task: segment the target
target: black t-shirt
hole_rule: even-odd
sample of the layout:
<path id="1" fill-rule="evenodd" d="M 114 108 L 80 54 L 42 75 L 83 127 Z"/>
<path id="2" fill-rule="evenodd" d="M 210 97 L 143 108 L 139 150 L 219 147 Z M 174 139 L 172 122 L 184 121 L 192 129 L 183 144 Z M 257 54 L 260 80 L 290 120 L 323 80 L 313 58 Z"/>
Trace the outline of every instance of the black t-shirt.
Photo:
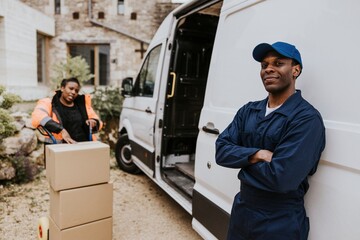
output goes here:
<path id="1" fill-rule="evenodd" d="M 72 107 L 69 107 L 62 105 L 63 111 L 62 122 L 63 120 L 63 127 L 67 130 L 71 137 L 73 139 L 78 142 L 87 141 L 89 141 L 89 136 L 88 138 L 87 134 L 84 129 L 86 124 L 85 125 L 85 120 L 83 120 L 80 112 L 76 104 Z"/>

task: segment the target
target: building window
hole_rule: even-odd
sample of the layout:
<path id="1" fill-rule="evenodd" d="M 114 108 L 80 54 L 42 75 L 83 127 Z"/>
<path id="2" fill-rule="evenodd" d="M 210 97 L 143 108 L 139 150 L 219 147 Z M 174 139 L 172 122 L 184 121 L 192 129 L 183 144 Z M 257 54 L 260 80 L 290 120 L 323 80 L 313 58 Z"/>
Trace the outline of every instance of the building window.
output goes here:
<path id="1" fill-rule="evenodd" d="M 98 19 L 105 19 L 105 13 L 103 12 L 98 12 Z"/>
<path id="2" fill-rule="evenodd" d="M 73 19 L 79 19 L 79 12 L 73 12 Z"/>
<path id="3" fill-rule="evenodd" d="M 125 9 L 124 0 L 118 0 L 118 14 L 124 15 L 123 14 L 125 13 Z"/>
<path id="4" fill-rule="evenodd" d="M 47 75 L 47 49 L 46 44 L 47 46 L 47 40 L 46 36 L 37 33 L 37 79 L 38 83 L 44 84 L 46 83 Z"/>
<path id="5" fill-rule="evenodd" d="M 55 5 L 54 3 L 55 7 L 55 14 L 61 14 L 61 0 L 55 0 Z"/>
<path id="6" fill-rule="evenodd" d="M 78 56 L 82 56 L 86 60 L 89 65 L 91 73 L 95 76 L 84 84 L 86 85 L 92 85 L 96 86 L 107 85 L 109 84 L 110 72 L 110 45 L 106 44 L 96 45 L 89 45 L 91 44 L 84 45 L 70 44 L 69 47 L 69 52 L 72 57 Z"/>

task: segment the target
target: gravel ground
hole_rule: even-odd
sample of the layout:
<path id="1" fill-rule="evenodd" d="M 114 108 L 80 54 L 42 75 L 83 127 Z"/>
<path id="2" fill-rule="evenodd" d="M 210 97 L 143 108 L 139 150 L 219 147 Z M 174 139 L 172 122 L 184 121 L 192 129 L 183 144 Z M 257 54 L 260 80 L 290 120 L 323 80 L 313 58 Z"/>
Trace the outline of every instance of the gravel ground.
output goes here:
<path id="1" fill-rule="evenodd" d="M 191 228 L 191 216 L 175 202 L 162 190 L 145 175 L 130 175 L 116 168 L 114 158 L 111 161 L 110 181 L 114 183 L 113 226 L 113 240 L 117 240 L 128 239 L 132 240 L 163 239 L 176 239 L 197 240 L 202 238 Z M 43 216 L 48 216 L 49 206 L 49 186 L 45 177 L 45 170 L 36 178 L 36 180 L 30 183 L 21 185 L 16 185 L 4 187 L 0 185 L 0 240 L 37 240 L 37 235 L 36 229 L 38 219 Z"/>

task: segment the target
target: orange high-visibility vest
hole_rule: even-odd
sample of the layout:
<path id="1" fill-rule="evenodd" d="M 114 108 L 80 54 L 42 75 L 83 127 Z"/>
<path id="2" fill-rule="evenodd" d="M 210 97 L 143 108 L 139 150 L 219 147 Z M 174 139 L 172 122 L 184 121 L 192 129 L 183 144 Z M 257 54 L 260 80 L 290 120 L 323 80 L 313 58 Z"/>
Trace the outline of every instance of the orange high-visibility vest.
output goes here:
<path id="1" fill-rule="evenodd" d="M 52 99 L 48 98 L 44 98 L 39 100 L 38 101 L 33 112 L 32 113 L 32 124 L 34 128 L 36 128 L 40 125 L 43 126 L 51 119 L 59 123 L 60 125 L 60 122 L 57 115 L 52 111 Z M 99 130 L 102 128 L 103 124 L 96 113 L 95 112 L 91 105 L 91 97 L 88 93 L 84 95 L 85 99 L 85 106 L 88 118 L 89 120 L 90 118 L 97 119 L 99 122 Z M 54 137 L 58 140 L 62 140 L 62 135 L 61 133 L 55 134 L 57 133 L 53 133 Z M 96 139 L 95 135 L 93 133 L 92 138 L 94 142 Z"/>

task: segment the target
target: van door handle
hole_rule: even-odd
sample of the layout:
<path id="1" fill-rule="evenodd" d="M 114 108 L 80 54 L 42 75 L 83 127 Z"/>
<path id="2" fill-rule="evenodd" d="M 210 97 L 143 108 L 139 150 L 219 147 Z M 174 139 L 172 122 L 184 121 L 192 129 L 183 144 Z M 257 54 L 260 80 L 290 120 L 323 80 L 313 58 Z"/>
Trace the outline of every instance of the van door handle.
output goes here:
<path id="1" fill-rule="evenodd" d="M 145 110 L 145 112 L 150 113 L 152 113 L 151 109 L 149 108 L 151 107 L 147 107 Z"/>
<path id="2" fill-rule="evenodd" d="M 174 95 L 175 88 L 176 78 L 176 73 L 172 72 L 169 74 L 172 75 L 172 86 L 171 93 L 167 95 L 167 98 L 172 98 Z"/>
<path id="3" fill-rule="evenodd" d="M 210 122 L 205 125 L 207 126 L 203 126 L 202 129 L 204 131 L 211 134 L 219 135 L 219 130 L 216 128 L 215 127 L 213 123 Z"/>

